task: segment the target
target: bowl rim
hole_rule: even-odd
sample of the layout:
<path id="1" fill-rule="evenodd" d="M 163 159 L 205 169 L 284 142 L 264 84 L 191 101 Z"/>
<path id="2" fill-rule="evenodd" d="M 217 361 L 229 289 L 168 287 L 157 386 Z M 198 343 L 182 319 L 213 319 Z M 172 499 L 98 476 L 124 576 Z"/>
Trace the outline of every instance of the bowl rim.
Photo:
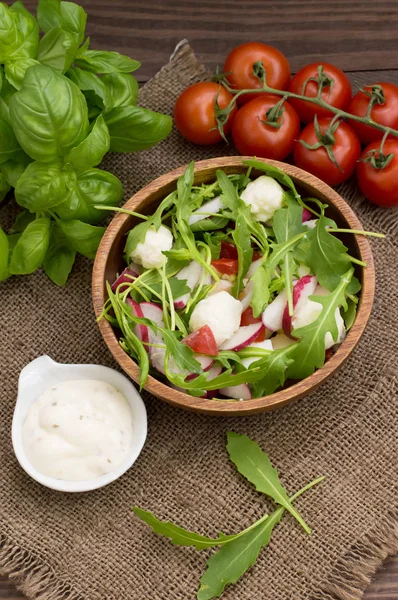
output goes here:
<path id="1" fill-rule="evenodd" d="M 248 415 L 279 408 L 313 391 L 343 364 L 357 344 L 368 322 L 372 309 L 375 290 L 375 270 L 371 247 L 366 236 L 354 235 L 359 251 L 360 259 L 366 263 L 367 267 L 362 269 L 363 276 L 361 293 L 355 321 L 344 340 L 330 359 L 310 376 L 268 396 L 244 401 L 232 400 L 212 400 L 194 397 L 174 389 L 149 375 L 144 389 L 159 398 L 174 406 L 205 414 L 231 416 Z M 95 315 L 98 318 L 102 311 L 105 300 L 105 268 L 116 234 L 130 216 L 119 212 L 114 216 L 101 241 L 94 262 L 92 277 L 92 296 Z M 362 230 L 363 228 L 357 216 L 348 204 L 335 190 L 313 175 L 293 165 L 269 159 L 256 158 L 256 160 L 277 167 L 293 178 L 316 189 L 330 201 L 347 222 L 350 229 Z M 127 355 L 121 347 L 110 323 L 105 319 L 97 320 L 100 331 L 109 350 L 122 369 L 138 384 L 139 378 L 139 367 L 131 357 Z M 134 211 L 148 195 L 168 184 L 174 183 L 185 170 L 188 165 L 183 165 L 155 179 L 139 190 L 122 207 Z M 216 157 L 214 158 L 195 162 L 195 175 L 210 168 L 242 167 L 244 160 L 254 159 L 249 156 Z"/>

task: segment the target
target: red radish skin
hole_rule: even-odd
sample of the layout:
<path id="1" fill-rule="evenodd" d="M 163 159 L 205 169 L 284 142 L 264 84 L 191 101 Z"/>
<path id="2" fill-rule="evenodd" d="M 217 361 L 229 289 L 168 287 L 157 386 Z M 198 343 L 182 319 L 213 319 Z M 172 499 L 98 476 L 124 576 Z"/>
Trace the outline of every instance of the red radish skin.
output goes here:
<path id="1" fill-rule="evenodd" d="M 115 293 L 119 285 L 124 284 L 130 284 L 133 280 L 139 276 L 137 272 L 136 272 L 130 267 L 125 268 L 122 272 L 117 278 L 111 286 L 111 290 Z M 127 287 L 127 285 L 120 287 L 120 292 Z"/>
<path id="2" fill-rule="evenodd" d="M 239 400 L 250 400 L 252 397 L 248 384 L 240 384 L 240 385 L 221 388 L 219 391 L 220 394 L 226 397 Z"/>
<path id="3" fill-rule="evenodd" d="M 304 208 L 303 207 L 302 217 L 302 221 L 303 223 L 312 219 L 313 215 L 312 214 L 308 209 Z"/>
<path id="4" fill-rule="evenodd" d="M 138 324 L 133 329 L 135 334 L 144 344 L 149 342 L 149 338 L 148 327 L 144 325 Z M 130 298 L 127 298 L 126 302 L 131 306 L 134 316 L 140 318 L 144 318 L 144 315 L 139 303 Z M 146 347 L 147 352 L 149 347 Z"/>
<path id="5" fill-rule="evenodd" d="M 309 295 L 314 294 L 317 283 L 316 276 L 306 275 L 294 283 L 293 290 L 293 305 L 294 311 L 292 316 L 289 315 L 288 303 L 286 303 L 283 314 L 282 321 L 282 329 L 286 335 L 290 336 L 293 329 L 293 322 L 294 314 L 299 308 L 298 303 L 302 304 L 307 301 Z"/>
<path id="6" fill-rule="evenodd" d="M 238 252 L 236 246 L 233 244 L 225 241 L 221 241 L 220 259 L 221 258 L 238 259 Z"/>
<path id="7" fill-rule="evenodd" d="M 218 352 L 217 344 L 213 333 L 211 329 L 208 325 L 205 325 L 196 331 L 195 331 L 182 340 L 181 341 L 185 344 L 189 346 L 193 351 L 199 354 L 203 354 L 213 356 L 217 356 Z"/>
<path id="8" fill-rule="evenodd" d="M 242 349 L 254 342 L 264 328 L 262 321 L 261 322 L 252 324 L 247 326 L 240 327 L 236 333 L 228 340 L 221 345 L 219 349 L 226 350 L 230 350 L 237 351 Z"/>

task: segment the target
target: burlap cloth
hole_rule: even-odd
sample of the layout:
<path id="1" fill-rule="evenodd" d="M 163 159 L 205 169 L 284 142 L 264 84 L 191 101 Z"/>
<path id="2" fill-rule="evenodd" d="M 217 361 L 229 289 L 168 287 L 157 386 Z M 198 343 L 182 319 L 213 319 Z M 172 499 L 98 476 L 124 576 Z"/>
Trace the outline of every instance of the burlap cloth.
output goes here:
<path id="1" fill-rule="evenodd" d="M 268 451 L 290 493 L 315 477 L 327 473 L 327 482 L 299 499 L 296 504 L 314 531 L 308 537 L 289 515 L 285 517 L 252 570 L 224 594 L 225 599 L 250 600 L 357 599 L 380 563 L 389 553 L 398 551 L 397 489 L 398 423 L 397 330 L 398 314 L 397 251 L 398 213 L 376 209 L 355 195 L 353 185 L 342 190 L 366 227 L 389 234 L 386 240 L 373 242 L 378 284 L 373 316 L 356 352 L 342 370 L 312 395 L 284 409 L 255 417 L 229 419 L 200 416 L 174 409 L 145 394 L 150 429 L 144 450 L 133 468 L 117 482 L 101 490 L 79 495 L 56 493 L 36 484 L 21 470 L 13 454 L 10 433 L 19 370 L 29 361 L 46 352 L 59 362 L 91 362 L 115 366 L 95 324 L 91 301 L 91 262 L 79 258 L 67 287 L 58 289 L 40 272 L 28 277 L 13 278 L 0 286 L 1 328 L 1 400 L 0 565 L 30 598 L 45 600 L 193 600 L 208 553 L 177 547 L 152 533 L 130 510 L 136 504 L 202 533 L 214 535 L 220 530 L 231 533 L 247 526 L 268 508 L 263 496 L 255 493 L 227 460 L 225 433 L 230 429 L 253 436 Z M 191 160 L 229 153 L 224 146 L 202 149 L 183 142 L 175 132 L 154 150 L 136 155 L 110 155 L 105 166 L 122 178 L 128 196 L 155 177 Z M 165 68 L 141 90 L 141 104 L 170 114 L 177 94 L 187 85 L 207 75 L 187 45 L 182 45 Z M 12 205 L 0 209 L 7 221 Z"/>

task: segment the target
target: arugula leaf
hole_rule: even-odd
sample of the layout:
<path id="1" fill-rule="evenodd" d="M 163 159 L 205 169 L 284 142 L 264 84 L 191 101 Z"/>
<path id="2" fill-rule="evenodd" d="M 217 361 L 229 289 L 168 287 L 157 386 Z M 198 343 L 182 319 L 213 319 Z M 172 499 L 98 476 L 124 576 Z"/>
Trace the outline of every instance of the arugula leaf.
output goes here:
<path id="1" fill-rule="evenodd" d="M 267 356 L 261 359 L 261 369 L 263 373 L 263 378 L 253 383 L 253 397 L 260 397 L 274 393 L 279 387 L 283 386 L 286 380 L 286 372 L 289 365 L 292 364 L 293 360 L 291 356 L 297 345 L 298 344 L 292 344 L 289 346 L 273 351 Z M 256 366 L 257 361 L 251 365 Z"/>
<path id="2" fill-rule="evenodd" d="M 347 302 L 347 308 L 342 312 L 342 316 L 343 318 L 345 323 L 346 331 L 350 330 L 355 321 L 357 309 L 357 304 L 350 299 L 348 299 Z M 346 292 L 348 288 L 348 286 L 347 285 Z"/>
<path id="3" fill-rule="evenodd" d="M 67 238 L 62 232 L 57 223 L 55 223 L 51 235 L 49 246 L 43 262 L 43 267 L 46 274 L 56 285 L 61 286 L 65 285 L 67 281 L 75 260 L 76 253 L 68 244 Z"/>
<path id="4" fill-rule="evenodd" d="M 288 198 L 287 201 L 287 207 L 279 209 L 275 211 L 272 223 L 273 230 L 278 243 L 282 243 L 299 234 L 303 231 L 302 218 L 302 209 L 295 201 Z"/>
<path id="5" fill-rule="evenodd" d="M 204 233 L 204 240 L 208 247 L 210 248 L 212 260 L 218 259 L 220 255 L 221 249 L 221 241 L 216 237 L 208 233 Z"/>
<path id="6" fill-rule="evenodd" d="M 129 231 L 124 249 L 124 253 L 127 258 L 127 263 L 131 255 L 139 243 L 144 241 L 146 236 L 147 231 L 153 227 L 157 230 L 160 228 L 161 223 L 161 219 L 163 212 L 172 206 L 175 196 L 175 191 L 166 197 L 159 205 L 154 214 L 145 221 L 137 225 Z"/>
<path id="7" fill-rule="evenodd" d="M 247 160 L 243 160 L 243 165 L 254 168 L 264 172 L 269 176 L 270 176 L 278 181 L 283 185 L 284 185 L 292 191 L 294 196 L 297 200 L 301 202 L 301 197 L 297 191 L 292 179 L 288 175 L 278 168 L 266 163 L 259 160 L 253 159 L 249 159 Z"/>
<path id="8" fill-rule="evenodd" d="M 286 491 L 279 480 L 277 472 L 272 466 L 267 454 L 263 452 L 257 443 L 251 440 L 245 435 L 240 435 L 233 432 L 228 432 L 227 436 L 228 438 L 227 449 L 230 458 L 237 468 L 239 472 L 254 485 L 256 490 L 269 496 L 276 502 L 290 512 L 294 518 L 298 521 L 306 532 L 310 534 L 311 530 L 291 504 Z"/>
<path id="9" fill-rule="evenodd" d="M 77 146 L 69 151 L 65 158 L 65 161 L 71 163 L 77 171 L 85 171 L 95 166 L 101 162 L 104 156 L 108 152 L 110 145 L 110 138 L 107 126 L 101 114 L 95 122 L 93 128 L 86 138 Z"/>
<path id="10" fill-rule="evenodd" d="M 222 194 L 222 201 L 223 205 L 231 211 L 232 216 L 236 217 L 238 213 L 239 209 L 243 203 L 239 198 L 236 187 L 234 186 L 232 182 L 225 173 L 225 172 L 221 170 L 217 170 L 216 174 L 218 183 L 220 187 Z"/>
<path id="11" fill-rule="evenodd" d="M 194 223 L 189 226 L 193 232 L 210 231 L 222 229 L 228 224 L 229 219 L 221 216 L 219 217 L 215 217 L 201 220 Z"/>
<path id="12" fill-rule="evenodd" d="M 243 279 L 247 272 L 251 264 L 253 254 L 253 250 L 251 246 L 250 233 L 247 224 L 247 219 L 243 213 L 250 210 L 249 206 L 241 209 L 237 216 L 235 229 L 232 234 L 232 237 L 235 243 L 238 253 L 238 271 L 236 279 L 232 289 L 232 294 L 237 298 L 243 287 Z"/>
<path id="13" fill-rule="evenodd" d="M 315 228 L 306 233 L 305 240 L 299 251 L 300 260 L 306 264 L 316 276 L 319 283 L 330 291 L 334 290 L 351 264 L 347 254 L 347 247 L 334 235 L 328 232 L 326 227 L 330 225 L 330 221 L 323 214 L 318 220 Z"/>
<path id="14" fill-rule="evenodd" d="M 76 65 L 90 72 L 95 73 L 105 74 L 117 72 L 118 73 L 130 73 L 138 69 L 141 65 L 141 63 L 117 52 L 94 50 L 88 50 L 89 42 L 89 38 L 84 45 L 77 52 L 75 61 Z"/>
<path id="15" fill-rule="evenodd" d="M 78 220 L 73 220 L 65 221 L 59 220 L 58 224 L 62 232 L 65 236 L 67 238 L 68 244 L 72 249 L 89 258 L 94 258 L 99 244 L 106 229 L 105 227 L 93 226 Z"/>
<path id="16" fill-rule="evenodd" d="M 244 535 L 247 529 L 237 534 L 227 535 L 220 533 L 217 538 L 210 538 L 185 529 L 168 521 L 162 521 L 158 519 L 149 511 L 133 506 L 133 510 L 138 517 L 150 526 L 155 533 L 168 537 L 174 545 L 185 546 L 193 546 L 196 550 L 200 550 L 216 546 L 222 546 Z M 260 520 L 248 528 L 250 530 L 261 522 L 265 521 L 269 515 L 264 515 Z"/>
<path id="17" fill-rule="evenodd" d="M 0 281 L 6 280 L 9 275 L 8 267 L 9 249 L 9 243 L 7 235 L 0 226 Z"/>
<path id="18" fill-rule="evenodd" d="M 168 280 L 170 286 L 173 298 L 178 298 L 191 291 L 187 284 L 187 280 L 181 280 L 176 277 L 172 277 Z M 162 294 L 162 282 L 152 283 L 151 288 L 155 294 Z"/>
<path id="19" fill-rule="evenodd" d="M 9 270 L 13 274 L 29 274 L 35 271 L 42 263 L 46 254 L 49 244 L 51 228 L 51 222 L 49 218 L 45 217 L 41 217 L 29 224 L 23 232 L 18 240 L 12 253 Z"/>
<path id="20" fill-rule="evenodd" d="M 305 326 L 297 329 L 292 332 L 292 336 L 301 339 L 293 355 L 294 361 L 288 369 L 288 377 L 295 379 L 303 379 L 313 373 L 316 368 L 322 367 L 325 361 L 325 336 L 329 331 L 336 342 L 338 336 L 338 332 L 335 315 L 336 309 L 343 305 L 344 310 L 347 310 L 347 303 L 345 295 L 346 288 L 352 277 L 354 271 L 352 268 L 342 276 L 338 285 L 331 293 L 326 296 L 310 296 L 309 299 L 322 305 L 322 310 L 316 320 Z"/>
<path id="21" fill-rule="evenodd" d="M 220 550 L 213 554 L 207 562 L 207 568 L 200 580 L 200 587 L 197 593 L 197 600 L 208 600 L 221 595 L 226 585 L 236 583 L 241 576 L 255 563 L 262 547 L 268 544 L 274 527 L 281 519 L 283 515 L 284 509 L 280 507 L 272 513 L 268 517 L 262 524 L 220 548 Z"/>
<path id="22" fill-rule="evenodd" d="M 199 362 L 195 359 L 193 350 L 188 346 L 180 341 L 181 334 L 180 332 L 159 328 L 161 334 L 166 345 L 167 350 L 174 359 L 178 367 L 182 370 L 191 373 L 202 373 L 203 371 Z"/>
<path id="23" fill-rule="evenodd" d="M 197 600 L 210 600 L 221 595 L 226 585 L 235 583 L 255 562 L 262 547 L 268 546 L 273 529 L 280 521 L 285 510 L 281 505 L 262 522 L 259 521 L 255 527 L 237 539 L 221 547 L 219 551 L 210 557 L 207 563 L 207 569 L 201 579 L 201 584 L 197 594 Z M 290 499 L 291 502 L 312 487 L 323 481 L 324 476 L 313 481 L 294 494 Z"/>
<path id="24" fill-rule="evenodd" d="M 170 116 L 152 111 L 138 106 L 119 106 L 104 114 L 104 116 L 111 139 L 110 150 L 114 152 L 132 152 L 144 150 L 150 148 L 161 141 L 169 135 L 172 127 L 172 120 Z"/>

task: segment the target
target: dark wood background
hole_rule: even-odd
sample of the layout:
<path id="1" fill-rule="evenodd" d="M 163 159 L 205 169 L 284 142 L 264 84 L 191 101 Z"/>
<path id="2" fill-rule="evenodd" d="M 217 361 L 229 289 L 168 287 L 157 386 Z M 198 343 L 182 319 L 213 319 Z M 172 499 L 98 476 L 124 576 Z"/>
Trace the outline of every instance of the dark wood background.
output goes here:
<path id="1" fill-rule="evenodd" d="M 341 68 L 364 81 L 365 72 L 369 83 L 389 79 L 398 84 L 398 0 L 265 0 L 238 1 L 230 0 L 79 0 L 89 14 L 87 30 L 92 40 L 92 47 L 122 52 L 142 62 L 142 68 L 135 73 L 140 83 L 144 83 L 167 61 L 175 46 L 182 39 L 188 39 L 199 58 L 211 68 L 222 66 L 228 52 L 236 45 L 252 40 L 261 41 L 278 47 L 289 59 L 294 72 L 304 65 L 320 59 L 335 63 Z M 364 596 L 364 600 L 398 600 L 398 557 L 389 559 L 378 572 Z M 0 577 L 0 600 L 20 600 L 24 598 L 7 579 Z M 26 7 L 34 13 L 37 4 L 36 0 L 25 0 Z"/>

